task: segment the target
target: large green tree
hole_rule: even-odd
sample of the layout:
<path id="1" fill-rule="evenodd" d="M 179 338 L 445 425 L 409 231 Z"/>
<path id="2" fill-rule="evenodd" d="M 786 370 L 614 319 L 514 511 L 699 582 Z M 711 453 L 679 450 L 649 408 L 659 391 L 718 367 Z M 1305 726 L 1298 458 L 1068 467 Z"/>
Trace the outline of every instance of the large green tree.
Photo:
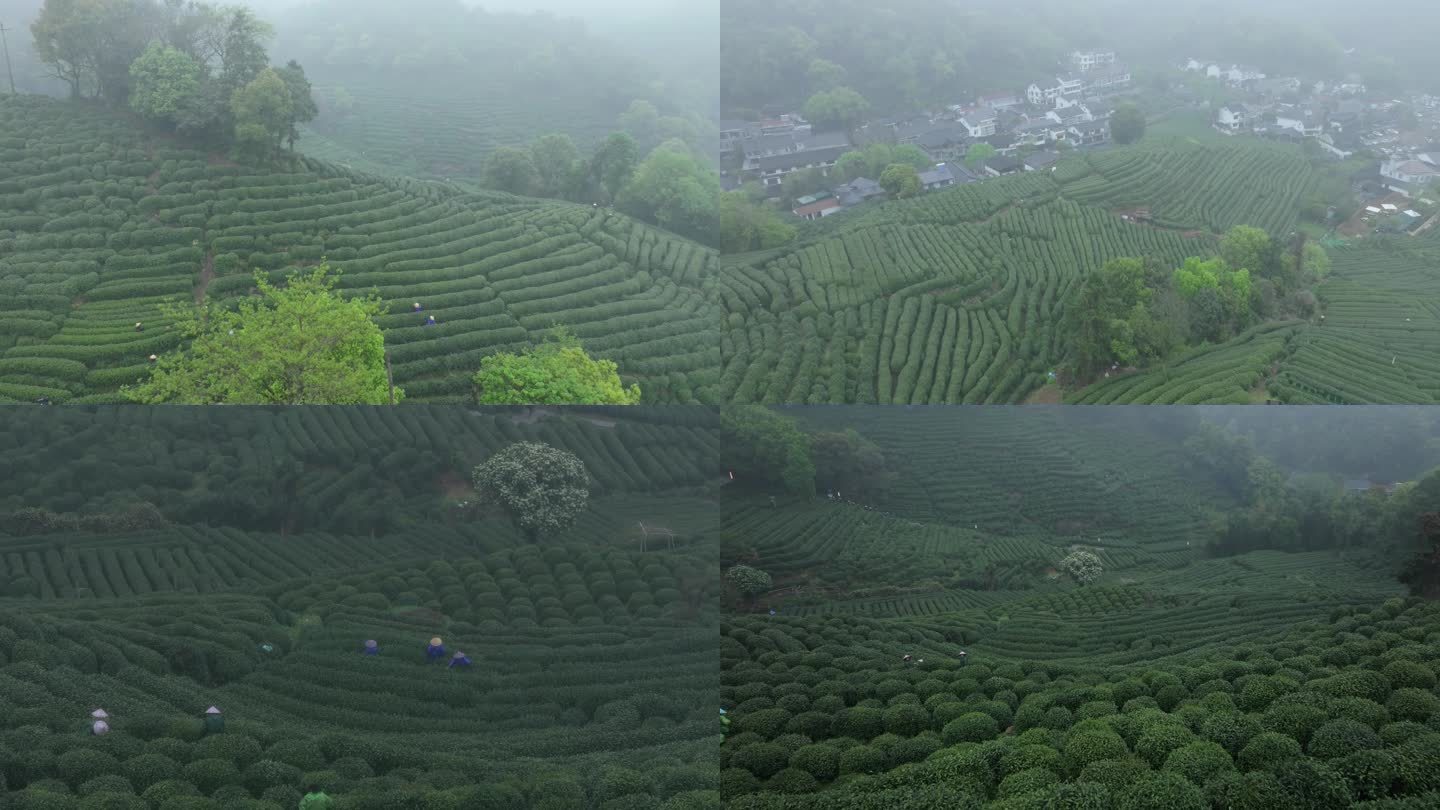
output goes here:
<path id="1" fill-rule="evenodd" d="M 498 353 L 482 358 L 480 369 L 473 378 L 478 404 L 513 404 L 622 405 L 638 404 L 642 396 L 638 384 L 625 388 L 619 377 L 616 362 L 609 360 L 597 360 L 588 356 L 577 338 L 564 329 L 557 329 L 539 345 L 519 353 Z"/>
<path id="2" fill-rule="evenodd" d="M 1132 258 L 1113 259 L 1086 277 L 1078 295 L 1067 307 L 1062 328 L 1070 347 L 1075 373 L 1082 378 L 1088 378 L 1109 364 L 1117 362 L 1129 364 L 1154 354 L 1155 349 L 1148 341 L 1151 317 L 1147 307 L 1153 293 L 1146 283 L 1147 271 L 1143 261 Z"/>
<path id="3" fill-rule="evenodd" d="M 719 209 L 719 248 L 726 253 L 736 253 L 773 248 L 788 243 L 796 236 L 796 228 L 783 220 L 781 214 L 772 207 L 754 201 L 746 191 L 739 190 L 722 193 Z"/>
<path id="4" fill-rule="evenodd" d="M 860 94 L 851 88 L 839 87 L 833 90 L 823 91 L 812 95 L 804 105 L 803 114 L 813 127 L 819 130 L 829 129 L 850 130 L 861 124 L 870 109 L 869 102 Z"/>
<path id="5" fill-rule="evenodd" d="M 922 185 L 915 167 L 908 164 L 895 163 L 889 166 L 881 173 L 878 182 L 892 198 L 902 199 L 918 195 L 922 189 Z"/>
<path id="6" fill-rule="evenodd" d="M 1112 114 L 1110 121 L 1111 136 L 1115 143 L 1123 145 L 1136 142 L 1144 135 L 1146 123 L 1144 114 L 1135 104 L 1126 102 L 1118 105 Z"/>
<path id="7" fill-rule="evenodd" d="M 695 159 L 684 145 L 677 142 L 668 142 L 650 154 L 638 168 L 617 200 L 617 206 L 627 213 L 659 225 L 678 234 L 709 244 L 717 242 L 719 197 L 721 192 L 718 179 L 714 172 Z"/>
<path id="8" fill-rule="evenodd" d="M 615 200 L 630 181 L 640 161 L 639 145 L 634 138 L 625 132 L 611 134 L 593 153 L 589 165 L 590 179 L 605 200 Z"/>
<path id="9" fill-rule="evenodd" d="M 285 135 L 292 153 L 299 138 L 298 125 L 314 120 L 318 114 L 318 107 L 313 96 L 312 86 L 308 79 L 302 66 L 294 60 L 290 60 L 285 67 L 276 69 L 277 74 L 285 84 L 291 100 L 291 109 Z"/>
<path id="10" fill-rule="evenodd" d="M 582 189 L 584 168 L 579 151 L 569 135 L 557 133 L 539 136 L 529 147 L 530 155 L 538 180 L 538 191 L 542 196 L 577 200 Z"/>
<path id="11" fill-rule="evenodd" d="M 794 421 L 771 409 L 756 405 L 738 405 L 722 411 L 721 426 L 725 440 L 722 446 L 722 461 L 727 469 L 738 474 L 742 485 L 758 488 L 776 487 L 795 494 L 811 495 L 814 491 L 816 471 L 810 452 L 810 439 L 798 427 Z"/>
<path id="12" fill-rule="evenodd" d="M 539 442 L 520 442 L 504 448 L 473 469 L 472 480 L 482 503 L 501 508 L 532 543 L 569 528 L 586 507 L 589 493 L 589 475 L 582 461 L 570 452 Z"/>
<path id="13" fill-rule="evenodd" d="M 156 121 L 174 124 L 184 106 L 193 103 L 193 98 L 200 90 L 205 74 L 205 68 L 186 52 L 157 43 L 152 44 L 130 67 L 132 87 L 130 97 L 130 106 L 142 115 Z"/>
<path id="14" fill-rule="evenodd" d="M 148 381 L 122 390 L 134 401 L 149 404 L 322 404 L 326 405 L 383 404 L 391 401 L 385 358 L 384 338 L 374 319 L 383 311 L 377 297 L 343 299 L 334 289 L 339 277 L 323 264 L 311 271 L 294 273 L 285 286 L 273 287 L 262 274 L 255 277 L 259 296 L 242 300 L 234 311 L 207 304 L 197 309 L 170 304 L 166 309 L 180 335 L 190 341 L 187 348 L 157 359 Z M 394 389 L 395 400 L 403 398 L 403 390 Z"/>
<path id="15" fill-rule="evenodd" d="M 292 129 L 295 113 L 295 107 L 287 84 L 277 71 L 267 68 L 252 81 L 234 92 L 230 102 L 235 124 L 235 139 L 237 155 L 248 161 L 260 162 L 272 159 L 279 155 L 284 139 Z"/>
<path id="16" fill-rule="evenodd" d="M 527 196 L 536 193 L 539 182 L 539 175 L 531 156 L 527 151 L 511 147 L 498 147 L 487 156 L 483 170 L 483 181 L 486 186 L 518 195 Z"/>

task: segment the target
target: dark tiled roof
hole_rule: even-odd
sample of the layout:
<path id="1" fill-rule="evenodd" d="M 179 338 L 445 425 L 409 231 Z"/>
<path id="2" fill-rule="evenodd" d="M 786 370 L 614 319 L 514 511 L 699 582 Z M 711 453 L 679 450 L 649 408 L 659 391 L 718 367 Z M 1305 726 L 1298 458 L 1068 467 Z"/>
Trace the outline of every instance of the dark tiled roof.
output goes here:
<path id="1" fill-rule="evenodd" d="M 832 162 L 849 150 L 849 146 L 835 146 L 819 149 L 771 156 L 759 159 L 757 168 L 763 172 L 786 170 Z"/>

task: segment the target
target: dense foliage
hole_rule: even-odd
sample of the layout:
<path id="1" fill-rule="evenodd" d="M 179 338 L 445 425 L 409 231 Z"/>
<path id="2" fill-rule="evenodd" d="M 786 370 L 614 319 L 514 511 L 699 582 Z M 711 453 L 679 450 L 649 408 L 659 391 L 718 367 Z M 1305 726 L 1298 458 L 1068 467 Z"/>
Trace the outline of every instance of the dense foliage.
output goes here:
<path id="1" fill-rule="evenodd" d="M 255 277 L 260 300 L 242 300 L 237 311 L 178 310 L 167 312 L 173 328 L 191 342 L 187 350 L 156 362 L 148 380 L 123 391 L 138 403 L 202 405 L 222 404 L 359 405 L 393 404 L 403 398 L 403 390 L 389 387 L 386 373 L 383 336 L 374 321 L 382 309 L 377 296 L 346 301 L 333 294 L 337 280 L 323 264 L 308 273 L 296 273 L 283 288 L 272 287 L 262 274 Z"/>
<path id="2" fill-rule="evenodd" d="M 558 329 L 540 344 L 517 354 L 499 353 L 483 358 L 473 381 L 477 390 L 477 402 L 488 405 L 515 404 L 627 405 L 637 404 L 642 396 L 636 384 L 627 389 L 622 385 L 615 362 L 590 358 L 574 335 Z"/>

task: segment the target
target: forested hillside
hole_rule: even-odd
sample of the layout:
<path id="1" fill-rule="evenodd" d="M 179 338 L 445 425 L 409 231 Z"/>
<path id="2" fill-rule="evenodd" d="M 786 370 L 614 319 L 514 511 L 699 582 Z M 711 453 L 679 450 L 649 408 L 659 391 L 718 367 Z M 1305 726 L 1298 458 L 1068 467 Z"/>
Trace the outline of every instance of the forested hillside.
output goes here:
<path id="1" fill-rule="evenodd" d="M 343 806 L 715 806 L 714 713 L 717 584 L 711 575 L 717 519 L 714 413 L 699 409 L 599 409 L 585 413 L 441 408 L 93 408 L 73 410 L 12 406 L 0 422 L 5 487 L 0 514 L 0 790 L 26 807 L 295 806 L 307 784 L 321 787 Z M 530 542 L 472 486 L 471 472 L 524 441 L 577 455 L 589 480 L 588 500 L 570 528 Z M 108 733 L 84 737 L 97 707 L 108 713 Z M 446 647 L 439 664 L 425 657 L 432 636 Z M 209 706 L 220 709 L 224 729 L 201 723 Z M 641 523 L 671 533 L 644 544 Z M 446 665 L 460 651 L 471 664 Z"/>
<path id="2" fill-rule="evenodd" d="M 594 354 L 616 360 L 626 381 L 639 381 L 650 402 L 710 400 L 719 368 L 718 313 L 708 296 L 718 260 L 712 251 L 605 209 L 491 193 L 470 193 L 414 180 L 377 177 L 310 160 L 265 169 L 240 165 L 161 137 L 102 109 L 36 97 L 0 98 L 0 398 L 105 401 L 146 373 L 147 356 L 177 349 L 180 340 L 158 308 L 163 301 L 230 301 L 252 289 L 255 269 L 279 275 L 326 259 L 343 273 L 339 286 L 350 293 L 376 289 L 391 314 L 381 317 L 397 383 L 416 401 L 464 401 L 481 357 L 531 341 L 558 321 L 570 327 Z M 411 308 L 419 301 L 437 322 L 430 327 Z"/>

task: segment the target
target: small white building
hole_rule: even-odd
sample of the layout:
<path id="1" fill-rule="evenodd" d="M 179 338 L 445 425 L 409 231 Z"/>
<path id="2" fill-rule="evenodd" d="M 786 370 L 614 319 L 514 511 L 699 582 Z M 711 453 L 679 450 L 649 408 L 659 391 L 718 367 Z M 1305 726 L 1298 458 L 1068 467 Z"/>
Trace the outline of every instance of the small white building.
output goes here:
<path id="1" fill-rule="evenodd" d="M 1113 50 L 1092 50 L 1078 51 L 1071 52 L 1070 60 L 1072 68 L 1080 72 L 1087 72 L 1093 69 L 1114 64 L 1117 56 Z"/>
<path id="2" fill-rule="evenodd" d="M 1246 123 L 1245 111 L 1225 106 L 1220 109 L 1214 127 L 1223 134 L 1232 135 L 1243 131 Z"/>
<path id="3" fill-rule="evenodd" d="M 959 123 L 965 128 L 970 138 L 982 138 L 995 135 L 997 130 L 997 115 L 994 110 L 982 108 L 965 114 L 959 119 Z"/>

